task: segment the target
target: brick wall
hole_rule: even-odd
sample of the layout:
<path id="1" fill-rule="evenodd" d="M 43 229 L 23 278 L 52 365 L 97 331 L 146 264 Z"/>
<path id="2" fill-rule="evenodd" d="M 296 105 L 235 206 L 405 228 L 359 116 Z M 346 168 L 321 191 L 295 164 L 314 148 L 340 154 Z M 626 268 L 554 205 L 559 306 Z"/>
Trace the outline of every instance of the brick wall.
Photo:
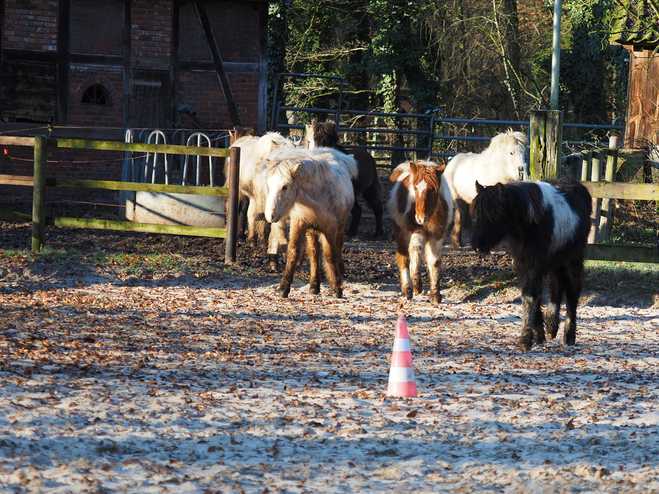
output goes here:
<path id="1" fill-rule="evenodd" d="M 121 1 L 73 0 L 70 5 L 70 45 L 72 53 L 109 55 L 122 56 L 123 52 L 122 39 L 123 7 Z"/>
<path id="2" fill-rule="evenodd" d="M 132 9 L 132 19 L 131 42 L 132 56 L 138 58 L 171 58 L 171 33 L 172 21 L 171 10 L 172 6 L 169 0 L 154 1 L 134 1 Z"/>
<path id="3" fill-rule="evenodd" d="M 258 100 L 260 51 L 259 40 L 259 4 L 255 2 L 229 1 L 205 4 L 224 61 L 228 63 L 227 72 L 243 123 L 247 127 L 258 127 Z M 183 2 L 180 12 L 180 61 L 206 62 L 206 68 L 180 72 L 178 102 L 188 104 L 197 110 L 197 118 L 212 129 L 228 129 L 233 127 L 205 37 L 191 2 Z M 119 60 L 116 66 L 74 63 L 70 69 L 69 123 L 74 127 L 123 127 L 124 83 L 123 64 Z M 85 55 L 122 56 L 123 3 L 119 1 L 71 0 L 71 53 Z M 171 0 L 134 0 L 131 15 L 132 67 L 167 70 L 171 61 L 172 27 Z M 3 48 L 54 52 L 57 48 L 57 26 L 58 0 L 6 0 Z M 115 180 L 121 180 L 122 162 L 106 154 L 86 151 L 49 150 L 49 176 Z M 0 153 L 0 174 L 33 175 L 32 148 L 10 147 L 7 154 Z M 81 189 L 53 189 L 48 191 L 48 200 L 113 201 L 118 197 L 118 192 Z M 110 105 L 94 105 L 82 103 L 82 95 L 94 83 L 103 86 L 110 95 Z M 0 186 L 0 193 L 6 198 L 20 198 L 31 201 L 31 188 Z M 193 128 L 192 123 L 188 117 L 181 115 L 180 127 Z"/>
<path id="4" fill-rule="evenodd" d="M 24 49 L 44 51 L 57 51 L 57 22 L 58 4 L 57 0 L 42 0 L 16 1 L 6 0 L 5 5 L 5 25 L 3 43 L 5 49 Z"/>

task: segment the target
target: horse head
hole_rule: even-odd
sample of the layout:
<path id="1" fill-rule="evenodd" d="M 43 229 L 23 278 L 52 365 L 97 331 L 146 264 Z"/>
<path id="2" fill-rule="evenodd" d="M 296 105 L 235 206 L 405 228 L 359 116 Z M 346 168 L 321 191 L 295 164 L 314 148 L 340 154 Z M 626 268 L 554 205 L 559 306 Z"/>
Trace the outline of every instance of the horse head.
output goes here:
<path id="1" fill-rule="evenodd" d="M 510 181 L 521 180 L 525 164 L 526 147 L 528 143 L 528 137 L 522 132 L 514 131 L 510 128 L 504 133 L 499 134 L 491 140 L 487 152 L 496 155 L 496 160 L 505 163 L 505 175 L 501 180 Z"/>
<path id="2" fill-rule="evenodd" d="M 297 191 L 295 179 L 303 163 L 301 157 L 291 153 L 291 150 L 287 148 L 278 148 L 265 157 L 267 193 L 264 213 L 266 220 L 270 223 L 274 223 L 287 216 L 290 210 L 295 202 Z"/>
<path id="3" fill-rule="evenodd" d="M 317 147 L 329 147 L 334 148 L 339 145 L 339 138 L 337 133 L 335 124 L 332 122 L 319 122 L 315 121 L 310 125 L 306 125 L 306 135 L 309 145 L 309 149 L 313 149 Z"/>
<path id="4" fill-rule="evenodd" d="M 442 178 L 442 174 L 445 169 L 445 165 L 438 166 L 431 162 L 410 162 L 410 171 L 415 198 L 415 220 L 417 224 L 424 225 L 437 209 L 440 199 L 440 189 Z"/>
<path id="5" fill-rule="evenodd" d="M 509 203 L 504 185 L 499 183 L 493 186 L 485 187 L 476 181 L 477 196 L 471 204 L 470 210 L 473 227 L 471 238 L 471 244 L 473 249 L 480 254 L 487 254 L 502 241 L 508 231 L 507 222 L 514 213 L 509 211 Z"/>

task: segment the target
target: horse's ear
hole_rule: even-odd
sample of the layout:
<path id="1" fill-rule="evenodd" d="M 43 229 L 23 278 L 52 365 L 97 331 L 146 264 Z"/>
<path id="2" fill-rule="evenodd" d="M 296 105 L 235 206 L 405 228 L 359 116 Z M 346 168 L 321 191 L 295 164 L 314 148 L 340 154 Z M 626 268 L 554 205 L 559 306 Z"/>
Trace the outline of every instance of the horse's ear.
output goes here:
<path id="1" fill-rule="evenodd" d="M 438 164 L 437 169 L 438 174 L 440 174 L 444 173 L 445 170 L 447 165 L 439 165 Z"/>
<path id="2" fill-rule="evenodd" d="M 310 124 L 306 124 L 305 127 L 305 131 L 306 135 L 311 135 L 313 130 L 313 126 Z"/>
<path id="3" fill-rule="evenodd" d="M 477 193 L 478 194 L 482 192 L 483 191 L 485 187 L 484 187 L 477 181 L 476 180 L 475 185 Z"/>
<path id="4" fill-rule="evenodd" d="M 403 170 L 399 168 L 395 168 L 390 175 L 390 181 L 392 182 L 396 182 L 403 172 Z"/>

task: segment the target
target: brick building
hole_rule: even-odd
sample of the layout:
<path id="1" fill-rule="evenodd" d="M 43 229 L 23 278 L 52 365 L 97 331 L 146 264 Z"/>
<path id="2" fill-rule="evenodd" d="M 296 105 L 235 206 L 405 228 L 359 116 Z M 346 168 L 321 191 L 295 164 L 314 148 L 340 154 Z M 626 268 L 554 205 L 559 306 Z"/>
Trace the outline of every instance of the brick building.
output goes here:
<path id="1" fill-rule="evenodd" d="M 267 88 L 267 26 L 268 0 L 33 0 L 0 0 L 0 22 L 2 29 L 0 52 L 0 133 L 7 135 L 31 135 L 45 133 L 49 124 L 53 136 L 122 140 L 125 128 L 196 129 L 226 130 L 238 127 L 254 128 L 258 132 L 265 132 Z M 0 159 L 0 174 L 31 174 L 31 163 L 7 159 Z M 48 174 L 66 176 L 62 169 L 85 175 L 85 167 L 73 167 L 58 156 Z M 117 179 L 122 166 L 108 163 L 93 173 L 96 179 Z M 27 150 L 12 149 L 9 156 L 18 156 Z"/>

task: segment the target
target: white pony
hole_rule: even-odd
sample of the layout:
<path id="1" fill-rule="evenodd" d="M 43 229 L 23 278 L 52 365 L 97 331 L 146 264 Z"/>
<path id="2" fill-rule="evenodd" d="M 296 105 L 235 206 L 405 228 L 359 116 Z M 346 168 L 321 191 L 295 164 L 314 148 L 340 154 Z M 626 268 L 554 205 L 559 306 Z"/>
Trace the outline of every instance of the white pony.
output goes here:
<path id="1" fill-rule="evenodd" d="M 524 166 L 526 150 L 528 139 L 526 134 L 508 129 L 505 133 L 497 134 L 491 141 L 487 149 L 480 153 L 459 153 L 450 159 L 443 175 L 449 186 L 455 206 L 454 223 L 451 236 L 453 248 L 459 248 L 462 244 L 462 229 L 471 230 L 471 220 L 469 212 L 469 206 L 477 194 L 475 182 L 485 186 L 521 180 Z"/>
<path id="2" fill-rule="evenodd" d="M 290 226 L 286 265 L 278 291 L 283 298 L 288 296 L 294 273 L 302 258 L 305 241 L 310 264 L 310 293 L 318 294 L 320 290 L 320 248 L 322 243 L 324 264 L 332 295 L 341 299 L 344 270 L 342 254 L 344 227 L 354 202 L 352 181 L 358 174 L 357 164 L 354 158 L 337 150 L 323 147 L 312 150 L 303 148 L 295 149 L 279 148 L 266 156 L 268 193 L 265 206 L 265 217 L 268 222 L 275 223 L 285 218 L 289 218 Z"/>
<path id="3" fill-rule="evenodd" d="M 264 214 L 267 187 L 265 175 L 265 158 L 268 153 L 279 148 L 296 148 L 296 143 L 275 132 L 269 132 L 260 137 L 246 136 L 237 139 L 233 145 L 241 149 L 239 181 L 239 195 L 249 199 L 247 214 L 248 241 L 256 247 L 257 237 L 265 243 L 266 233 L 266 224 Z M 267 251 L 273 271 L 277 269 L 279 248 L 287 243 L 286 234 L 287 222 L 282 222 L 272 226 L 268 235 L 268 247 Z M 228 176 L 229 159 L 225 162 L 225 176 Z"/>

